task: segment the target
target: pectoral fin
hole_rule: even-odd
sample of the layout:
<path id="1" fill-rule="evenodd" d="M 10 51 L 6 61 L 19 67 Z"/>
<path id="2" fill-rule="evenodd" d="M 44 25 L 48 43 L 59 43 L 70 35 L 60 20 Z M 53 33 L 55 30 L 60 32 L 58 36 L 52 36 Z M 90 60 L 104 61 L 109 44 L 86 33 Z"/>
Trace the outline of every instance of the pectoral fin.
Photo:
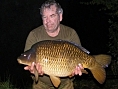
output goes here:
<path id="1" fill-rule="evenodd" d="M 38 76 L 39 78 L 38 73 L 38 72 L 36 68 L 36 66 L 34 66 L 34 70 L 35 80 L 36 84 L 38 81 Z"/>
<path id="2" fill-rule="evenodd" d="M 52 82 L 55 87 L 58 87 L 61 81 L 60 82 L 60 78 L 52 75 L 49 75 Z"/>

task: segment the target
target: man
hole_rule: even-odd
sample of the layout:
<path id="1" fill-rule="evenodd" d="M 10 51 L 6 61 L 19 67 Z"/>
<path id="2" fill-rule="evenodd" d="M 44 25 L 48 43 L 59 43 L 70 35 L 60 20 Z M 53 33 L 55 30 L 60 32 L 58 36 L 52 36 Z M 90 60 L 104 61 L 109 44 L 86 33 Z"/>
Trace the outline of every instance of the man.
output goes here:
<path id="1" fill-rule="evenodd" d="M 31 46 L 36 43 L 43 40 L 59 40 L 57 39 L 65 40 L 76 43 L 77 44 L 81 45 L 80 40 L 77 34 L 74 29 L 71 28 L 61 24 L 60 23 L 62 20 L 63 11 L 61 7 L 56 1 L 52 0 L 48 0 L 43 4 L 42 5 L 40 9 L 40 13 L 42 17 L 43 25 L 38 27 L 30 32 L 27 38 L 25 47 L 25 51 L 29 49 L 30 49 Z M 33 89 L 55 89 L 55 88 L 51 82 L 48 76 L 44 75 L 43 76 L 43 71 L 40 65 L 40 63 L 34 64 L 36 63 L 32 63 L 32 64 L 33 65 L 24 67 L 25 70 L 29 70 L 32 73 L 34 73 L 34 65 L 35 65 L 38 71 L 39 75 L 39 80 L 37 84 L 34 83 L 33 85 Z M 60 89 L 74 89 L 72 80 L 74 79 L 72 78 L 73 79 L 68 78 L 61 78 L 61 83 L 59 87 L 57 88 Z M 82 65 L 78 64 L 78 65 L 75 69 L 75 71 L 73 71 L 72 75 L 78 75 L 76 74 L 82 75 L 81 69 L 83 69 Z"/>

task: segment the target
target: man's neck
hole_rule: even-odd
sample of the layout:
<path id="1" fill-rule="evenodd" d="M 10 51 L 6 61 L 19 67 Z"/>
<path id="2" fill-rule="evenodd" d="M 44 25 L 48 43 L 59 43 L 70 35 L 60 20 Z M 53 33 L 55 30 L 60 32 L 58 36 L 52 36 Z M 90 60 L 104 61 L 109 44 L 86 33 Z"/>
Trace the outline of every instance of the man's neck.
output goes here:
<path id="1" fill-rule="evenodd" d="M 52 37 L 56 37 L 59 33 L 60 29 L 59 27 L 56 31 L 52 32 L 47 32 L 48 35 Z"/>

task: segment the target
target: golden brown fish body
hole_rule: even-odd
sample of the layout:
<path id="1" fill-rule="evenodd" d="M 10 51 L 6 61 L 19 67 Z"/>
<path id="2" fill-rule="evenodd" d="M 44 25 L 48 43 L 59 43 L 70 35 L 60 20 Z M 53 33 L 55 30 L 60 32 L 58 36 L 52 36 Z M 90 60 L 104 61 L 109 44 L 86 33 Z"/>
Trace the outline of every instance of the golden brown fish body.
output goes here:
<path id="1" fill-rule="evenodd" d="M 18 58 L 18 61 L 20 64 L 31 65 L 32 62 L 36 62 L 37 63 L 39 62 L 42 67 L 42 71 L 43 70 L 45 74 L 49 75 L 53 83 L 57 88 L 60 82 L 58 84 L 54 84 L 55 80 L 56 82 L 58 81 L 58 77 L 63 77 L 70 76 L 74 70 L 76 66 L 80 63 L 82 64 L 84 68 L 88 68 L 92 73 L 94 77 L 98 82 L 102 84 L 105 80 L 106 76 L 105 69 L 103 67 L 107 66 L 110 62 L 111 57 L 107 55 L 102 55 L 91 56 L 89 55 L 80 48 L 81 47 L 67 41 L 63 41 L 46 40 L 44 41 L 39 42 L 32 46 L 32 48 L 23 54 Z M 101 61 L 96 61 L 99 60 Z"/>
<path id="2" fill-rule="evenodd" d="M 74 46 L 67 42 L 63 41 L 44 41 L 46 42 L 42 42 L 37 48 L 36 57 L 36 62 L 39 62 L 42 66 L 42 70 L 44 70 L 45 74 L 52 74 L 56 76 L 63 77 L 71 75 L 75 68 L 78 64 L 79 63 L 83 64 L 88 62 L 90 61 L 94 62 L 92 64 L 94 65 L 95 60 L 90 60 L 94 58 L 93 57 L 88 55 L 82 51 L 79 50 L 75 47 L 77 46 Z M 86 69 L 89 63 L 86 65 Z M 82 54 L 84 55 L 81 55 Z"/>

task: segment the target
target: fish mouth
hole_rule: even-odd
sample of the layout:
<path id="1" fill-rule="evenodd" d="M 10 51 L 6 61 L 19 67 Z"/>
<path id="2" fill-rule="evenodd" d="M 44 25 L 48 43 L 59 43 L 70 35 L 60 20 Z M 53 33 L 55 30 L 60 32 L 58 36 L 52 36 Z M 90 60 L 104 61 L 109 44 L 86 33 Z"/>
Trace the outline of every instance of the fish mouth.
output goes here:
<path id="1" fill-rule="evenodd" d="M 19 59 L 17 59 L 18 63 L 22 64 L 21 63 L 23 62 Z"/>
<path id="2" fill-rule="evenodd" d="M 20 64 L 27 65 L 31 65 L 31 63 L 29 62 L 23 61 L 25 60 L 17 59 L 18 63 Z"/>

